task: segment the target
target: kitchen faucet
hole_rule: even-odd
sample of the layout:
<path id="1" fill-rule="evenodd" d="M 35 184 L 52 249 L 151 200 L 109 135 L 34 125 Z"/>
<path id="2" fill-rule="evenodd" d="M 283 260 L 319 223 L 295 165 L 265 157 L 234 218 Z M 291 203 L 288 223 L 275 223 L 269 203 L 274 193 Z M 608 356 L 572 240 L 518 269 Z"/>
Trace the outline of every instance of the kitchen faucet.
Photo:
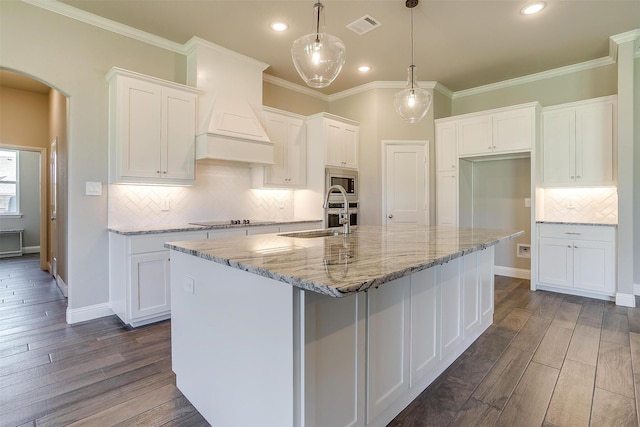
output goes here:
<path id="1" fill-rule="evenodd" d="M 345 189 L 340 185 L 331 185 L 327 191 L 325 202 L 323 206 L 324 209 L 328 209 L 329 205 L 329 198 L 331 193 L 335 190 L 339 191 L 342 195 L 343 199 L 343 211 L 339 217 L 339 222 L 343 227 L 343 234 L 350 234 L 350 222 L 348 210 L 349 206 Z"/>

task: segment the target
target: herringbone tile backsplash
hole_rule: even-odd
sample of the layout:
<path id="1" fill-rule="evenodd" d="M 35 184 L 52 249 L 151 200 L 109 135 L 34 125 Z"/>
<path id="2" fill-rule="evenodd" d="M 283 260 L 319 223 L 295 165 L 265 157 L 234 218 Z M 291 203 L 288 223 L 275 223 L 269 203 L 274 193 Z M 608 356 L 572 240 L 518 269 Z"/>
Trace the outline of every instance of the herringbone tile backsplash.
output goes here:
<path id="1" fill-rule="evenodd" d="M 109 185 L 109 227 L 138 227 L 162 225 L 180 225 L 195 221 L 223 221 L 232 219 L 269 220 L 288 220 L 293 218 L 293 190 L 257 190 L 251 188 L 251 168 L 198 163 L 196 185 L 187 187 L 142 186 L 134 185 Z M 167 200 L 171 209 L 162 210 Z"/>
<path id="2" fill-rule="evenodd" d="M 618 200 L 617 189 L 614 187 L 605 187 L 601 188 L 563 188 L 553 189 L 549 188 L 544 190 L 542 203 L 543 203 L 544 218 L 541 220 L 550 221 L 600 223 L 615 224 L 618 220 Z"/>

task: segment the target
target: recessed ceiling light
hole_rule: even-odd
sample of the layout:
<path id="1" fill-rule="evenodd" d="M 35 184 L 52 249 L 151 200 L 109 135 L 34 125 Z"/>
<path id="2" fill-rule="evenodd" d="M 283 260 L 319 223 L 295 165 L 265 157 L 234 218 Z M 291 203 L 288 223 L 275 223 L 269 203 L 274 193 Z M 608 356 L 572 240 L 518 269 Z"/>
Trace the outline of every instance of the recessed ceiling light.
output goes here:
<path id="1" fill-rule="evenodd" d="M 365 72 L 369 72 L 371 70 L 371 66 L 367 65 L 362 65 L 358 67 L 358 71 L 365 73 Z"/>
<path id="2" fill-rule="evenodd" d="M 272 22 L 270 25 L 270 28 L 275 31 L 280 32 L 284 31 L 288 29 L 288 25 L 286 23 L 277 21 L 276 22 Z"/>
<path id="3" fill-rule="evenodd" d="M 539 12 L 546 7 L 546 3 L 544 2 L 533 2 L 535 3 L 530 3 L 525 6 L 521 9 L 521 14 L 528 15 L 534 14 Z"/>

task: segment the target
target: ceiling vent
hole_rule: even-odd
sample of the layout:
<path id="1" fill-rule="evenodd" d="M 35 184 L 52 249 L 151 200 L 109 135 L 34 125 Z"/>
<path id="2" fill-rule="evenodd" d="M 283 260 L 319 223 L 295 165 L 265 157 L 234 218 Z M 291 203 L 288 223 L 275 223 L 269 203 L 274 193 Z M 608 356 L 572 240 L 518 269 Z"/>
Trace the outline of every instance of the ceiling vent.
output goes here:
<path id="1" fill-rule="evenodd" d="M 358 35 L 362 35 L 382 25 L 378 20 L 369 15 L 366 15 L 347 25 L 347 27 Z"/>

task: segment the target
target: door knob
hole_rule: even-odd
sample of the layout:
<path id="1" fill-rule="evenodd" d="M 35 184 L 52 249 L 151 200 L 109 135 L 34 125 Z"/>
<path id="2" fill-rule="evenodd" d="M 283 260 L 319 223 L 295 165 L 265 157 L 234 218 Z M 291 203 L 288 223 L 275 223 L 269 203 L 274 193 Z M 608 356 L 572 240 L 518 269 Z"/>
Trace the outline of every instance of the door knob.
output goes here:
<path id="1" fill-rule="evenodd" d="M 388 218 L 392 219 L 390 218 L 393 218 L 393 214 L 389 214 L 388 217 Z"/>

